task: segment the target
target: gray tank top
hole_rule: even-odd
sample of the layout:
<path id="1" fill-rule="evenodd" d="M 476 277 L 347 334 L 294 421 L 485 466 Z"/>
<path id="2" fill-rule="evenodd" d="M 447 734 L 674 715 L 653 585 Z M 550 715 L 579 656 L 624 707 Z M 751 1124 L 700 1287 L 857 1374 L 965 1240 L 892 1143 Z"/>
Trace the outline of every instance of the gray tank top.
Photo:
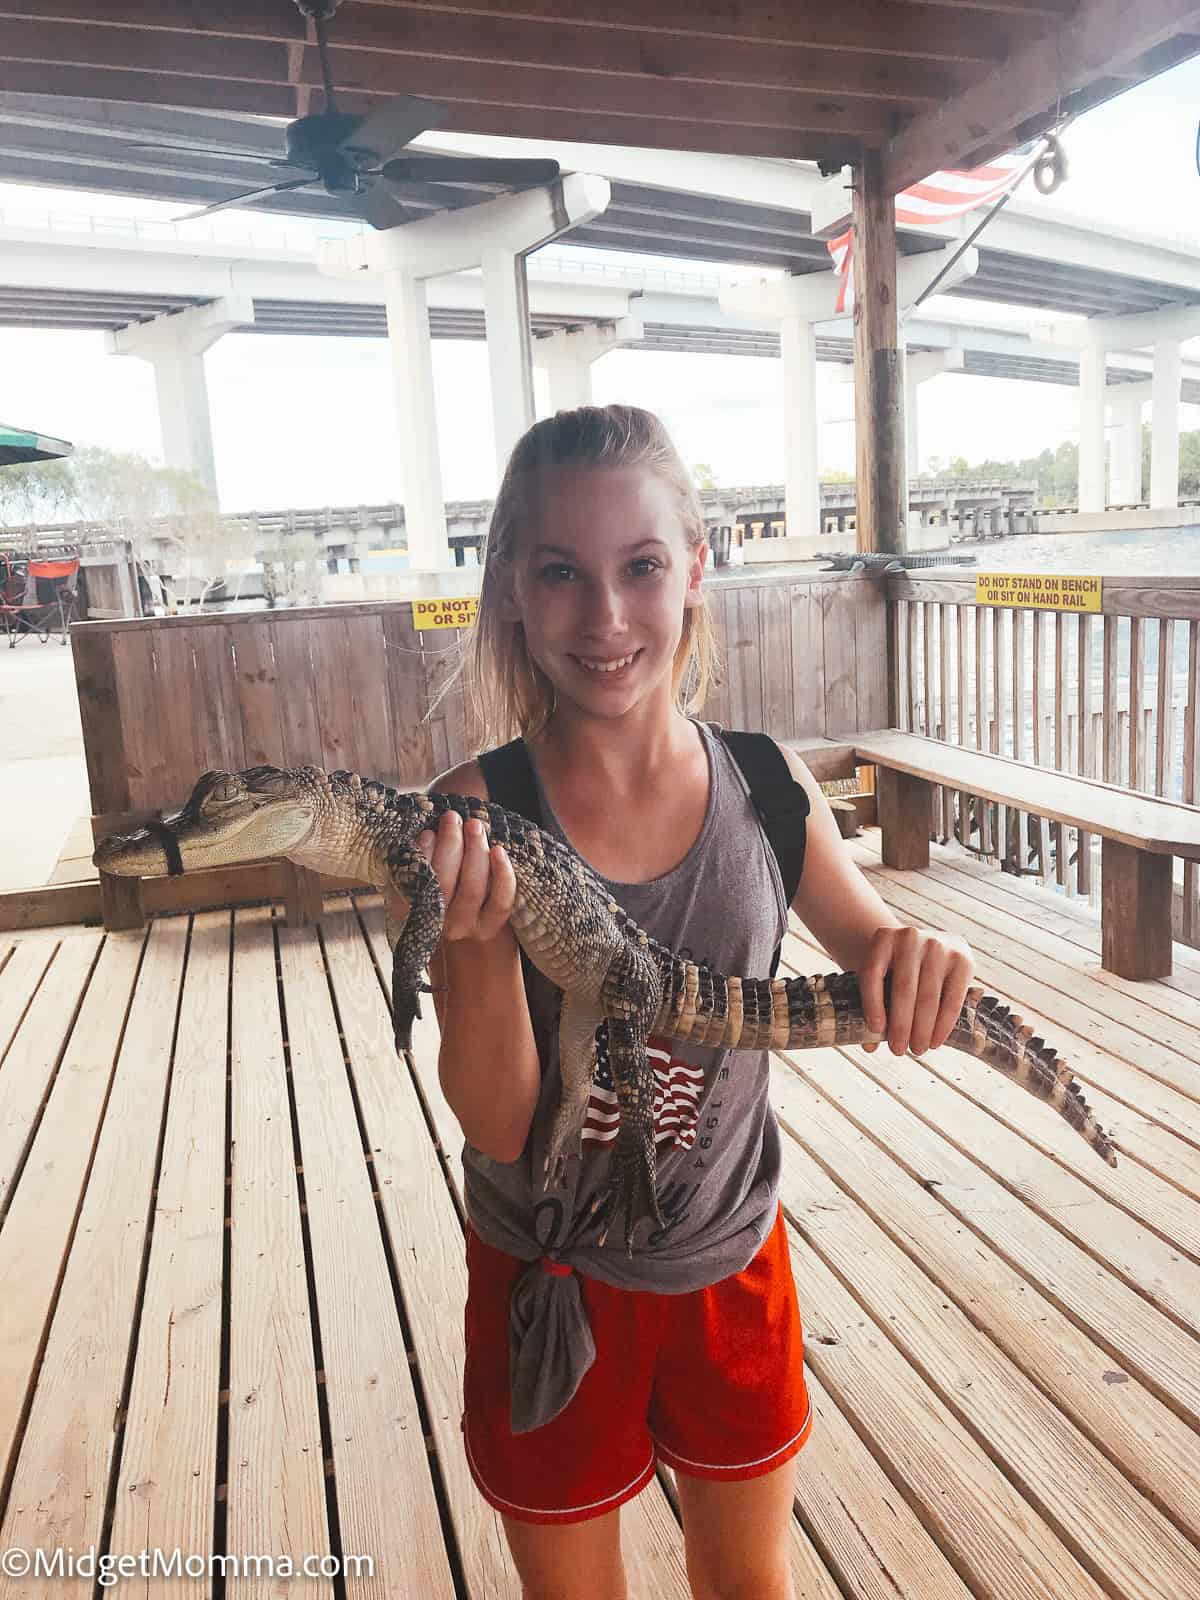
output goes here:
<path id="1" fill-rule="evenodd" d="M 522 1432 L 546 1422 L 567 1404 L 595 1355 L 575 1273 L 623 1288 L 669 1293 L 691 1292 L 745 1268 L 757 1253 L 776 1219 L 781 1159 L 779 1130 L 768 1098 L 768 1052 L 727 1051 L 651 1037 L 649 1050 L 656 1077 L 657 1191 L 665 1228 L 646 1218 L 638 1226 L 630 1259 L 618 1224 L 599 1245 L 614 1198 L 609 1170 L 618 1122 L 616 1098 L 604 1050 L 605 1029 L 598 1030 L 598 1056 L 579 1158 L 569 1160 L 564 1187 L 542 1188 L 545 1149 L 560 1090 L 557 1029 L 560 992 L 537 972 L 531 986 L 531 1017 L 542 1067 L 541 1091 L 524 1151 L 517 1161 L 504 1164 L 465 1144 L 465 1200 L 470 1223 L 487 1244 L 533 1264 L 514 1287 L 510 1320 L 514 1431 Z M 713 724 L 695 722 L 709 761 L 709 801 L 699 836 L 678 866 L 650 882 L 630 884 L 601 877 L 613 896 L 648 934 L 675 951 L 729 975 L 766 976 L 788 920 L 777 862 L 758 820 L 745 779 Z M 568 843 L 539 779 L 543 827 Z"/>

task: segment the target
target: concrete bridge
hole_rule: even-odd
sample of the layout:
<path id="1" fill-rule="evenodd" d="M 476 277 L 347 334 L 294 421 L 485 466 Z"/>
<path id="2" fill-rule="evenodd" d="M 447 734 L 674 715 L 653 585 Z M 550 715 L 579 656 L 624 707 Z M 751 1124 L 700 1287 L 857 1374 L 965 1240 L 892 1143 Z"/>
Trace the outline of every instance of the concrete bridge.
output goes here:
<path id="1" fill-rule="evenodd" d="M 408 554 L 404 504 L 390 503 L 256 510 L 232 514 L 223 520 L 251 532 L 257 551 L 285 545 L 290 537 L 309 536 L 323 544 L 330 577 L 324 586 L 325 599 L 340 600 L 382 595 L 391 575 L 378 563 L 397 553 Z M 913 480 L 909 485 L 910 547 L 942 549 L 955 537 L 974 538 L 1033 531 L 1037 486 L 991 480 Z M 783 484 L 702 490 L 700 497 L 715 561 L 724 566 L 731 545 L 742 546 L 747 559 L 770 559 L 769 542 L 786 536 L 786 492 Z M 491 499 L 447 503 L 447 532 L 456 567 L 466 566 L 468 550 L 480 560 L 493 505 Z M 5 530 L 4 544 L 31 549 L 49 540 L 107 550 L 114 531 L 103 524 L 76 521 Z M 852 481 L 822 484 L 822 540 L 831 552 L 845 547 L 838 534 L 854 534 L 856 493 Z M 178 578 L 180 557 L 179 544 L 169 536 L 169 518 L 157 517 L 140 531 L 136 543 L 154 571 Z M 239 594 L 249 599 L 263 592 L 258 575 L 251 572 L 241 584 Z"/>
<path id="2" fill-rule="evenodd" d="M 845 216 L 846 175 L 825 179 L 800 162 L 538 143 L 537 152 L 561 160 L 565 176 L 553 187 L 430 212 L 406 226 L 328 241 L 318 250 L 235 248 L 204 240 L 202 230 L 94 220 L 89 233 L 15 223 L 0 229 L 0 323 L 106 327 L 114 353 L 142 357 L 155 367 L 166 459 L 215 482 L 202 352 L 230 331 L 386 334 L 393 350 L 400 428 L 398 445 L 418 562 L 438 566 L 449 532 L 436 462 L 429 339 L 488 336 L 498 466 L 533 413 L 532 366 L 549 371 L 552 407 L 579 404 L 590 396 L 590 366 L 612 348 L 680 349 L 783 357 L 787 522 L 816 534 L 825 525 L 817 462 L 814 393 L 816 360 L 850 361 L 849 323 L 835 314 L 836 288 L 823 241 Z M 1200 334 L 1200 251 L 1190 244 L 1023 210 L 1018 199 L 943 274 L 974 216 L 935 230 L 898 230 L 909 475 L 915 477 L 917 390 L 940 371 L 1009 376 L 1078 385 L 1081 393 L 1080 511 L 1103 512 L 1105 417 L 1113 416 L 1111 498 L 1118 505 L 1141 500 L 1140 422 L 1145 403 L 1153 409 L 1152 508 L 1177 505 L 1179 401 L 1200 399 L 1200 370 L 1183 360 L 1181 342 Z M 141 157 L 137 139 L 171 134 L 184 144 L 204 131 L 193 114 L 123 110 L 0 94 L 0 174 L 167 196 L 226 198 L 238 174 Z M 556 240 L 696 258 L 705 264 L 760 263 L 789 275 L 732 285 L 706 273 L 642 274 L 539 261 L 543 246 Z M 1034 331 L 975 326 L 967 302 L 974 298 L 1040 310 L 1046 320 Z M 911 311 L 936 279 L 938 295 L 957 297 L 963 319 L 925 320 Z M 278 129 L 248 120 L 237 131 L 248 152 L 276 148 Z M 323 197 L 274 196 L 280 209 L 328 208 Z M 533 153 L 521 140 L 488 140 L 495 153 Z M 1083 324 L 1054 321 L 1066 312 L 1086 314 Z"/>

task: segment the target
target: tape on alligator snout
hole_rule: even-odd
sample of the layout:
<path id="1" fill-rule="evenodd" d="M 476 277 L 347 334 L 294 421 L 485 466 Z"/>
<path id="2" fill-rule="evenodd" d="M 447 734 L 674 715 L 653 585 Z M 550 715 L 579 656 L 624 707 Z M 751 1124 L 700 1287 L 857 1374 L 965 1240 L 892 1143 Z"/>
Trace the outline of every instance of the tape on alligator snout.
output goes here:
<path id="1" fill-rule="evenodd" d="M 149 820 L 143 824 L 147 831 L 157 840 L 166 855 L 169 875 L 180 875 L 185 871 L 177 838 L 173 831 L 160 821 Z"/>

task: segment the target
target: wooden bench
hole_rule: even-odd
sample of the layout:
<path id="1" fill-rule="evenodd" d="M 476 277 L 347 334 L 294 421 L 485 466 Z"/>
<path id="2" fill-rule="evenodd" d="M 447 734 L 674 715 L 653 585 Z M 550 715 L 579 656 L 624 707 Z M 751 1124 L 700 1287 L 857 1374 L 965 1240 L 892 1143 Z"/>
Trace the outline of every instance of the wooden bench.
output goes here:
<path id="1" fill-rule="evenodd" d="M 901 869 L 921 869 L 929 864 L 929 825 L 933 787 L 938 784 L 1078 828 L 1102 837 L 1102 967 L 1132 980 L 1164 977 L 1172 971 L 1172 856 L 1200 861 L 1200 809 L 920 736 L 892 729 L 850 735 L 830 743 L 842 748 L 849 741 L 859 762 L 873 764 L 877 769 L 877 801 L 884 864 Z"/>

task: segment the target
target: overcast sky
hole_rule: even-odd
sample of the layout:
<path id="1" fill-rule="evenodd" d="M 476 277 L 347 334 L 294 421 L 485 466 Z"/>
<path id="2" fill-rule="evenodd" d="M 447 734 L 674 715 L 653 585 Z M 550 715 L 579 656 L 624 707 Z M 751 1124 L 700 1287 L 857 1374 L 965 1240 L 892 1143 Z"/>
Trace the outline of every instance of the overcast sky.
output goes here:
<path id="1" fill-rule="evenodd" d="M 386 343 L 382 340 L 231 335 L 219 340 L 206 357 L 221 502 L 229 510 L 402 499 Z M 1199 60 L 1180 67 L 1079 119 L 1066 138 L 1071 177 L 1052 199 L 1043 201 L 1027 181 L 1021 201 L 1152 235 L 1183 238 L 1200 250 L 1200 183 L 1195 158 L 1200 82 Z M 595 399 L 643 404 L 662 413 L 688 463 L 707 461 L 724 484 L 780 481 L 783 469 L 780 361 L 617 350 L 592 367 Z M 74 441 L 162 457 L 152 373 L 144 361 L 106 355 L 101 333 L 0 329 L 0 419 Z M 920 455 L 923 469 L 932 457 L 1017 458 L 1077 436 L 1077 390 L 1053 385 L 942 375 L 920 390 Z M 496 486 L 486 358 L 483 343 L 436 340 L 433 349 L 445 495 L 449 499 L 489 496 Z M 175 205 L 0 183 L 0 211 L 26 211 L 38 207 L 133 216 L 172 216 Z M 825 364 L 818 367 L 821 470 L 853 468 L 852 392 Z M 298 223 L 253 214 L 255 232 Z M 1200 427 L 1200 407 L 1183 407 L 1183 427 Z M 547 402 L 539 373 L 539 415 Z"/>

